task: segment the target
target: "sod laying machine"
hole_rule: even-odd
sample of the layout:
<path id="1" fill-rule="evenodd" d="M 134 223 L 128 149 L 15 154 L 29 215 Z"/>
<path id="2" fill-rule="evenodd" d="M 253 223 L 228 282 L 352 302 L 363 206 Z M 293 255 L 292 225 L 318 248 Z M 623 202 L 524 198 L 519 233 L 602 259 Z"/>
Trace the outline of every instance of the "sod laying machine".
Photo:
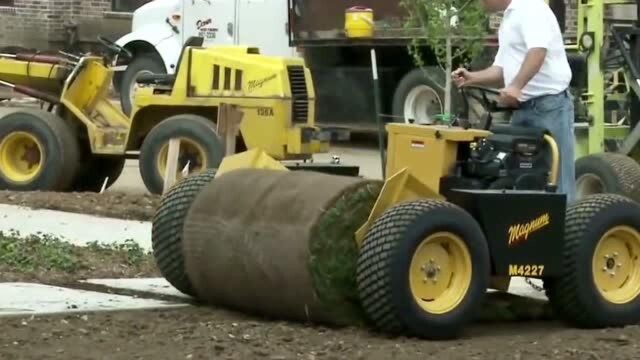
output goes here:
<path id="1" fill-rule="evenodd" d="M 127 56 L 128 51 L 105 38 L 98 38 L 107 50 L 105 56 L 87 55 L 0 54 L 0 84 L 41 100 L 46 107 L 9 106 L 0 109 L 0 189 L 11 190 L 76 191 L 98 191 L 113 184 L 121 174 L 126 158 L 138 158 L 141 176 L 150 192 L 159 194 L 163 189 L 170 139 L 180 139 L 177 178 L 185 167 L 196 173 L 208 168 L 216 168 L 225 155 L 225 137 L 218 133 L 222 106 L 227 104 L 243 114 L 234 151 L 258 148 L 292 168 L 322 171 L 357 171 L 357 167 L 303 162 L 312 158 L 313 154 L 328 151 L 329 135 L 314 126 L 314 91 L 310 73 L 301 60 L 262 56 L 256 48 L 236 46 L 201 47 L 203 38 L 192 38 L 187 41 L 178 62 L 175 75 L 148 74 L 139 78 L 132 115 L 128 117 L 109 99 L 109 88 L 113 75 L 112 59 L 116 56 Z"/>
<path id="2" fill-rule="evenodd" d="M 485 124 L 483 128 L 471 128 L 462 118 L 450 125 L 387 124 L 388 141 L 384 181 L 309 172 L 291 172 L 257 148 L 225 158 L 218 169 L 191 176 L 177 183 L 164 197 L 153 222 L 152 238 L 155 257 L 162 274 L 178 289 L 205 302 L 262 316 L 339 325 L 370 324 L 384 332 L 436 339 L 456 337 L 477 313 L 488 288 L 506 291 L 511 277 L 541 278 L 555 315 L 578 327 L 620 326 L 640 322 L 640 204 L 618 194 L 592 194 L 569 206 L 564 195 L 556 192 L 559 156 L 557 145 L 544 129 Z M 492 112 L 506 110 L 496 107 L 497 91 L 470 87 L 464 93 L 483 93 L 479 97 Z"/>

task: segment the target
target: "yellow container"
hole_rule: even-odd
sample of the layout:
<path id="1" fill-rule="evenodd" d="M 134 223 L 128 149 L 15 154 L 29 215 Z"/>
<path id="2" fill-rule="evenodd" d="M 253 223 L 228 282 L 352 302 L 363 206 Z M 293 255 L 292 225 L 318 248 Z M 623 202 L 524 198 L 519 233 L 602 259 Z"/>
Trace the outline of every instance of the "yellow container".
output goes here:
<path id="1" fill-rule="evenodd" d="M 355 6 L 346 10 L 345 15 L 345 28 L 346 36 L 350 38 L 361 38 L 372 37 L 374 32 L 373 10 L 369 8 L 359 6 Z"/>

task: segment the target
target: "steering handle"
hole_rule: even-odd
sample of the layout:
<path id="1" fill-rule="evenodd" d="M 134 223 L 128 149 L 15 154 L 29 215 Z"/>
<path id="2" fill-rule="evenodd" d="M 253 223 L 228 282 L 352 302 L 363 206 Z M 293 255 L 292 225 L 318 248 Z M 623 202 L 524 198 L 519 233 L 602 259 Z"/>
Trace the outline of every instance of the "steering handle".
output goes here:
<path id="1" fill-rule="evenodd" d="M 101 35 L 98 35 L 97 38 L 100 43 L 110 50 L 116 55 L 120 55 L 122 54 L 127 57 L 129 58 L 133 58 L 133 55 L 131 51 L 123 47 L 108 39 Z"/>
<path id="2" fill-rule="evenodd" d="M 518 107 L 504 106 L 500 105 L 497 100 L 491 100 L 487 98 L 487 93 L 497 96 L 499 96 L 500 92 L 498 89 L 480 86 L 464 86 L 460 88 L 466 101 L 467 96 L 473 97 L 480 101 L 478 98 L 468 94 L 466 90 L 479 90 L 482 94 L 482 98 L 481 100 L 484 104 L 485 109 L 490 112 L 498 112 L 513 111 L 518 109 Z"/>

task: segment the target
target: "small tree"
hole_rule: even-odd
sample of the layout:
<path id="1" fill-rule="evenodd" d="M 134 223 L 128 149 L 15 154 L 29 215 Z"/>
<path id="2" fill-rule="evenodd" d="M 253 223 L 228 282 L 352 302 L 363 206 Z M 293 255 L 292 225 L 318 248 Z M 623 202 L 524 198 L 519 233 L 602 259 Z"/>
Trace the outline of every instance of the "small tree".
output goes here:
<path id="1" fill-rule="evenodd" d="M 484 46 L 484 39 L 488 32 L 487 25 L 488 16 L 480 4 L 480 0 L 401 0 L 401 4 L 408 12 L 405 27 L 411 29 L 418 29 L 418 35 L 413 38 L 409 47 L 409 51 L 413 57 L 416 65 L 425 70 L 421 48 L 426 45 L 433 49 L 439 65 L 446 74 L 444 115 L 448 117 L 451 113 L 451 89 L 452 85 L 451 74 L 453 70 L 454 62 L 460 62 L 461 58 L 474 58 L 480 53 Z"/>

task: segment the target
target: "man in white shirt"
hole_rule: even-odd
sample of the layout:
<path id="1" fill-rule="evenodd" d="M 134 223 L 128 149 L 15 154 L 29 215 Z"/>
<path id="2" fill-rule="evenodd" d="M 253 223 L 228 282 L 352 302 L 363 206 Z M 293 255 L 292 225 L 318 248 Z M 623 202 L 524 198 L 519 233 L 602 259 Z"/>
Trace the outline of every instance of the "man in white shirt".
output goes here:
<path id="1" fill-rule="evenodd" d="M 568 202 L 575 201 L 575 168 L 574 163 L 575 143 L 573 127 L 574 117 L 573 101 L 568 89 L 572 76 L 565 50 L 562 34 L 556 18 L 549 6 L 542 0 L 481 0 L 485 8 L 491 12 L 505 11 L 499 30 L 499 48 L 492 66 L 483 70 L 472 72 L 462 68 L 453 72 L 452 77 L 458 87 L 473 85 L 500 87 L 500 104 L 519 108 L 512 113 L 511 123 L 516 126 L 533 126 L 546 128 L 558 143 L 560 154 L 560 164 L 558 184 L 558 192 L 566 193 Z"/>

